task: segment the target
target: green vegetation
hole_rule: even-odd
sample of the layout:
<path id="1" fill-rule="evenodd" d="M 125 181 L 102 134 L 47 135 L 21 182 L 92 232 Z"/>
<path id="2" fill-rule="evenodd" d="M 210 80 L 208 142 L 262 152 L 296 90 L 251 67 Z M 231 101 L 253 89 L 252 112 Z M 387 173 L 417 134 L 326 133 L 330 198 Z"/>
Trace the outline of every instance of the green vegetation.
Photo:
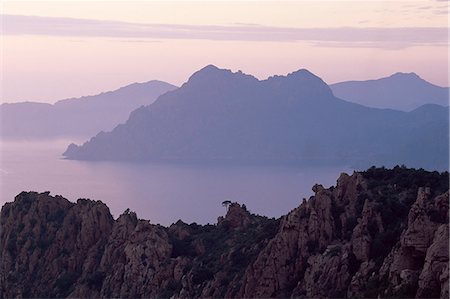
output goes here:
<path id="1" fill-rule="evenodd" d="M 66 211 L 65 209 L 61 209 L 61 208 L 57 210 L 49 215 L 48 214 L 47 220 L 50 222 L 55 222 L 56 225 L 60 225 L 62 224 L 65 217 Z"/>
<path id="2" fill-rule="evenodd" d="M 449 188 L 449 172 L 447 171 L 440 173 L 436 171 L 431 172 L 423 169 L 422 168 L 417 170 L 412 168 L 408 168 L 404 165 L 400 166 L 396 166 L 392 169 L 387 169 L 383 167 L 378 168 L 373 166 L 366 171 L 361 172 L 365 179 L 369 182 L 368 189 L 377 189 L 378 187 L 389 186 L 394 191 L 408 191 L 414 193 L 415 196 L 419 187 L 430 187 L 434 195 L 446 192 Z"/>
<path id="3" fill-rule="evenodd" d="M 54 297 L 66 297 L 73 291 L 74 287 L 74 283 L 76 282 L 78 275 L 74 273 L 69 273 L 67 272 L 63 274 L 56 280 L 55 285 L 56 289 L 57 287 L 57 293 L 58 295 Z"/>
<path id="4" fill-rule="evenodd" d="M 369 223 L 368 227 L 368 231 L 372 239 L 370 250 L 370 258 L 374 260 L 378 270 L 381 266 L 385 258 L 398 242 L 402 231 L 406 228 L 408 215 L 412 205 L 416 200 L 419 187 L 430 187 L 431 197 L 437 196 L 449 190 L 449 174 L 447 171 L 440 173 L 436 171 L 431 172 L 421 169 L 411 169 L 402 165 L 394 167 L 393 169 L 379 168 L 372 167 L 361 174 L 368 182 L 368 192 L 360 195 L 366 197 L 375 203 L 377 211 L 380 213 L 384 231 L 380 232 L 377 224 L 374 220 Z M 373 276 L 367 282 L 365 288 L 365 297 L 370 298 L 374 298 L 387 288 L 389 282 L 384 278 Z M 394 294 L 396 298 L 407 298 L 414 297 L 417 286 L 404 286 Z M 429 215 L 437 222 L 445 221 L 445 215 L 441 215 L 437 212 Z M 393 295 L 386 294 L 388 297 Z"/>
<path id="5" fill-rule="evenodd" d="M 158 298 L 171 298 L 173 295 L 178 294 L 182 287 L 181 283 L 175 282 L 173 279 L 168 282 L 166 287 L 165 288 L 158 296 Z"/>
<path id="6" fill-rule="evenodd" d="M 15 233 L 16 232 L 12 232 L 9 237 L 8 240 L 7 245 L 7 249 L 11 255 L 11 256 L 15 257 L 17 249 L 16 245 L 17 241 L 17 237 Z"/>
<path id="7" fill-rule="evenodd" d="M 221 291 L 225 292 L 229 283 L 237 277 L 242 277 L 247 266 L 257 257 L 257 253 L 262 249 L 269 239 L 273 238 L 278 230 L 280 220 L 276 219 L 252 215 L 252 223 L 245 228 L 233 229 L 225 222 L 215 225 L 203 225 L 178 223 L 175 225 L 188 231 L 190 234 L 181 239 L 172 233 L 168 233 L 173 247 L 172 257 L 185 256 L 193 258 L 192 268 L 190 270 L 194 284 L 198 285 L 202 285 L 213 279 L 217 273 L 221 272 L 225 273 Z M 173 293 L 167 289 L 161 296 L 165 297 Z"/>
<path id="8" fill-rule="evenodd" d="M 371 247 L 371 258 L 375 259 L 377 265 L 380 265 L 391 249 L 399 239 L 401 233 L 406 226 L 407 218 L 411 206 L 416 200 L 419 187 L 429 187 L 433 196 L 446 192 L 449 188 L 449 172 L 444 172 L 440 173 L 436 171 L 431 172 L 420 169 L 419 170 L 408 168 L 402 165 L 391 169 L 371 167 L 366 171 L 361 173 L 368 182 L 368 187 L 369 191 L 365 196 L 374 201 L 377 205 L 377 209 L 380 213 L 384 228 L 384 232 L 379 232 L 375 222 L 369 223 L 369 232 L 373 240 Z"/>
<path id="9" fill-rule="evenodd" d="M 86 280 L 86 281 L 89 286 L 94 288 L 98 290 L 101 290 L 102 285 L 106 275 L 105 274 L 104 272 L 99 271 L 95 271 L 94 273 L 87 275 Z"/>
<path id="10" fill-rule="evenodd" d="M 314 224 L 314 231 L 320 230 L 320 238 L 298 236 L 302 243 L 293 251 L 286 255 L 289 259 L 281 261 L 286 268 L 283 286 L 272 295 L 282 297 L 307 295 L 305 290 L 299 288 L 308 270 L 308 258 L 316 254 L 340 260 L 336 273 L 343 273 L 349 280 L 359 269 L 362 261 L 357 259 L 354 250 L 358 239 L 351 239 L 353 231 L 359 220 L 363 235 L 370 235 L 370 258 L 375 264 L 365 278 L 359 290 L 364 297 L 375 298 L 381 294 L 386 297 L 414 297 L 419 287 L 413 283 L 394 288 L 396 282 L 389 281 L 388 276 L 381 276 L 379 270 L 386 257 L 395 248 L 400 248 L 399 237 L 406 227 L 411 206 L 416 200 L 419 187 L 430 187 L 431 199 L 449 189 L 449 172 L 441 173 L 410 169 L 401 165 L 391 169 L 373 167 L 361 173 L 367 184 L 361 183 L 355 193 L 353 181 L 334 192 L 328 192 L 321 207 L 330 208 L 332 220 L 327 211 L 326 230 Z M 162 299 L 180 295 L 182 283 L 173 277 L 182 278 L 194 287 L 183 290 L 193 297 L 204 295 L 206 290 L 219 297 L 234 296 L 242 286 L 241 282 L 245 272 L 279 231 L 281 238 L 291 238 L 295 233 L 293 226 L 286 226 L 286 230 L 280 230 L 280 220 L 249 214 L 245 206 L 240 208 L 232 203 L 225 218 L 221 217 L 216 225 L 186 224 L 180 221 L 168 228 L 157 229 L 157 234 L 165 240 L 167 232 L 172 249 L 171 256 L 161 257 L 161 268 L 177 266 L 176 275 L 163 277 L 158 282 L 156 294 Z M 76 243 L 75 233 L 80 231 L 80 221 L 74 213 L 67 214 L 69 209 L 63 209 L 64 205 L 54 202 L 45 215 L 31 213 L 22 217 L 39 194 L 24 193 L 18 196 L 17 203 L 6 205 L 2 213 L 9 229 L 0 232 L 5 245 L 5 256 L 10 255 L 13 260 L 26 254 L 38 256 L 38 264 L 31 271 L 27 262 L 17 263 L 4 280 L 10 285 L 18 285 L 23 282 L 31 286 L 33 281 L 44 281 L 39 277 L 47 272 L 48 252 L 52 253 L 60 268 L 58 272 L 52 273 L 53 277 L 49 286 L 37 295 L 41 297 L 67 297 L 77 284 L 89 288 L 96 294 L 101 290 L 106 277 L 110 278 L 114 267 L 100 266 L 108 238 L 108 233 L 87 252 L 93 265 L 87 272 L 79 265 L 69 273 L 65 261 L 86 254 Z M 336 288 L 329 273 L 316 271 L 313 278 L 322 289 L 326 290 L 329 297 L 346 297 L 345 288 Z M 430 200 L 425 209 L 430 219 L 436 223 L 446 223 L 448 218 L 445 200 L 438 205 Z M 401 253 L 409 258 L 408 263 L 414 266 L 414 271 L 423 267 L 425 257 L 410 248 L 402 247 Z M 303 219 L 301 223 L 309 226 L 310 205 L 303 204 L 293 215 Z M 147 253 L 142 253 L 137 264 L 147 267 L 151 256 Z M 360 219 L 365 202 L 370 213 L 367 225 Z M 136 214 L 127 210 L 119 217 L 127 217 L 130 222 L 137 224 Z M 56 236 L 64 238 L 64 246 L 55 245 Z M 34 296 L 36 291 L 27 289 L 21 295 Z M 332 228 L 333 236 L 328 236 L 328 223 Z M 130 263 L 125 258 L 119 257 L 117 262 Z M 298 242 L 294 235 L 288 242 Z M 271 251 L 270 259 L 279 252 Z M 87 204 L 86 200 L 80 200 L 78 204 Z M 279 250 L 279 246 L 272 246 L 271 250 Z M 266 259 L 262 266 L 270 265 Z M 345 194 L 341 199 L 335 194 Z M 70 227 L 60 225 L 65 221 Z M 283 235 L 287 230 L 291 230 L 287 235 Z M 158 271 L 155 265 L 151 269 Z M 62 227 L 66 230 L 58 231 Z"/>

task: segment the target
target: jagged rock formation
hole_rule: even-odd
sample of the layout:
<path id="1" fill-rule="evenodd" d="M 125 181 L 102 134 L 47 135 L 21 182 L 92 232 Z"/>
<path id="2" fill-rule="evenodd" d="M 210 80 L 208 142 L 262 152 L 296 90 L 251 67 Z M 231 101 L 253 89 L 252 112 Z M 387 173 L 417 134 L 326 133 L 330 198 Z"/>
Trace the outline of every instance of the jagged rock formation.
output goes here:
<path id="1" fill-rule="evenodd" d="M 448 209 L 449 201 L 448 172 L 441 173 L 397 167 L 391 170 L 372 168 L 366 171 L 340 175 L 336 186 L 326 189 L 320 185 L 313 186 L 314 195 L 281 219 L 272 219 L 251 214 L 244 206 L 232 202 L 224 218 L 220 216 L 216 225 L 187 224 L 180 221 L 166 228 L 137 218 L 135 213 L 126 210 L 116 221 L 112 218 L 106 205 L 98 201 L 79 199 L 75 205 L 60 196 L 51 196 L 47 193 L 24 192 L 18 195 L 14 202 L 5 204 L 1 210 L 0 277 L 0 297 L 150 297 L 154 298 L 233 297 L 362 297 L 448 297 L 448 231 Z"/>

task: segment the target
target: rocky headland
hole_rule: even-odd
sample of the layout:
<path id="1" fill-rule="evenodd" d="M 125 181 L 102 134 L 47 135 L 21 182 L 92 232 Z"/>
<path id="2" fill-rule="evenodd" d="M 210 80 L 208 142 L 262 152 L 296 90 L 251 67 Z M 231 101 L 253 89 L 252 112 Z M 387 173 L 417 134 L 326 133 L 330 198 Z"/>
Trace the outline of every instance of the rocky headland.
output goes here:
<path id="1" fill-rule="evenodd" d="M 342 174 L 334 187 L 313 186 L 315 195 L 300 202 L 298 207 L 278 220 L 252 214 L 243 204 L 231 203 L 225 216 L 212 225 L 186 224 L 180 220 L 167 228 L 138 218 L 134 212 L 126 211 L 116 219 L 112 217 L 107 206 L 99 201 L 80 199 L 74 204 L 61 196 L 52 196 L 48 193 L 24 192 L 2 207 L 0 223 L 0 297 L 81 297 L 85 298 L 112 297 L 182 298 L 233 297 L 371 298 L 386 297 L 448 298 L 449 222 L 449 172 L 440 173 L 396 167 L 392 169 L 373 168 L 350 175 Z"/>

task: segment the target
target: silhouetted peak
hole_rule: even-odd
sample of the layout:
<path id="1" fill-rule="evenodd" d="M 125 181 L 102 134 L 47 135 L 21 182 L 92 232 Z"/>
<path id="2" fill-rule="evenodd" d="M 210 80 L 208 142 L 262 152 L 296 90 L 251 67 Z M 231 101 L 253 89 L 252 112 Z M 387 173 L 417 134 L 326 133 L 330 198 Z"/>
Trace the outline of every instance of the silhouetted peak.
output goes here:
<path id="1" fill-rule="evenodd" d="M 120 88 L 119 89 L 136 86 L 147 85 L 164 84 L 168 84 L 168 83 L 158 80 L 149 80 L 151 81 L 141 82 L 134 82 L 128 85 L 124 86 Z"/>
<path id="2" fill-rule="evenodd" d="M 321 79 L 315 75 L 308 70 L 303 68 L 296 71 L 292 72 L 287 75 L 287 77 L 291 77 L 308 78 L 316 78 Z"/>
<path id="3" fill-rule="evenodd" d="M 219 82 L 223 83 L 227 80 L 236 79 L 241 79 L 245 80 L 246 79 L 257 80 L 256 78 L 250 75 L 244 74 L 242 71 L 234 72 L 228 69 L 222 69 L 210 64 L 196 72 L 189 78 L 188 83 L 202 82 L 210 83 L 215 82 Z"/>
<path id="4" fill-rule="evenodd" d="M 434 104 L 428 103 L 430 104 L 426 104 L 422 105 L 415 109 L 410 112 L 411 113 L 423 113 L 434 112 L 432 113 L 440 112 L 440 111 L 444 112 L 448 111 L 448 105 L 447 107 L 436 104 Z"/>
<path id="5" fill-rule="evenodd" d="M 322 79 L 306 69 L 299 69 L 299 70 L 288 74 L 286 78 L 295 78 L 295 80 L 301 80 L 309 83 L 310 84 L 315 82 L 318 85 L 322 85 L 327 86 L 327 85 Z"/>
<path id="6" fill-rule="evenodd" d="M 200 72 L 205 71 L 220 71 L 221 69 L 216 66 L 212 64 L 210 64 L 204 67 L 200 70 L 199 70 Z"/>
<path id="7" fill-rule="evenodd" d="M 120 91 L 125 91 L 141 89 L 145 89 L 158 88 L 158 87 L 174 89 L 178 87 L 164 81 L 154 80 L 149 80 L 151 81 L 141 82 L 135 82 L 125 86 L 119 88 L 119 89 L 107 92 L 105 93 L 108 93 Z"/>
<path id="8" fill-rule="evenodd" d="M 229 70 L 225 69 L 221 69 L 214 65 L 211 64 L 204 67 L 193 74 L 191 76 L 189 79 L 190 82 L 192 79 L 203 78 L 211 76 L 221 75 L 225 74 L 229 74 L 232 72 Z"/>
<path id="9" fill-rule="evenodd" d="M 413 72 L 407 73 L 402 72 L 398 72 L 391 75 L 390 78 L 408 79 L 418 79 L 423 80 L 417 74 Z"/>
<path id="10" fill-rule="evenodd" d="M 279 88 L 291 92 L 295 90 L 300 93 L 308 97 L 314 98 L 320 95 L 324 95 L 328 96 L 332 95 L 331 89 L 329 87 L 321 78 L 315 75 L 309 71 L 305 69 L 300 69 L 290 73 L 285 76 L 274 76 L 267 79 L 267 81 L 273 88 Z"/>
<path id="11" fill-rule="evenodd" d="M 298 70 L 290 73 L 285 76 L 276 75 L 268 78 L 268 81 L 279 81 L 279 80 L 291 82 L 294 81 L 299 82 L 297 81 L 302 81 L 310 83 L 316 81 L 316 82 L 325 85 L 327 84 L 319 77 L 315 75 L 306 69 L 300 69 Z"/>

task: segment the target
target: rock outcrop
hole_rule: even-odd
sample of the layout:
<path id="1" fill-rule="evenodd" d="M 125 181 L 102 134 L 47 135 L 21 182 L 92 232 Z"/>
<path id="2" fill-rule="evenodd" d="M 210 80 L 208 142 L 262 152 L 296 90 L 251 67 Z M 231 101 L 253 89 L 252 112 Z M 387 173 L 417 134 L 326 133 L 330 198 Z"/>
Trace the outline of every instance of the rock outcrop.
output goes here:
<path id="1" fill-rule="evenodd" d="M 42 193 L 24 192 L 18 195 L 14 202 L 5 204 L 1 210 L 0 255 L 0 297 L 38 297 L 129 298 L 286 297 L 320 298 L 345 297 L 365 298 L 374 297 L 434 297 L 447 298 L 449 281 L 448 210 L 449 205 L 448 174 L 397 167 L 391 170 L 372 168 L 366 171 L 340 175 L 336 186 L 327 189 L 320 185 L 313 186 L 314 195 L 281 219 L 272 219 L 251 214 L 243 204 L 231 203 L 225 216 L 219 217 L 217 225 L 187 224 L 179 221 L 166 228 L 137 218 L 136 214 L 127 210 L 114 221 L 106 205 L 98 201 L 82 199 L 72 203 L 60 196 L 50 196 L 49 192 Z"/>

